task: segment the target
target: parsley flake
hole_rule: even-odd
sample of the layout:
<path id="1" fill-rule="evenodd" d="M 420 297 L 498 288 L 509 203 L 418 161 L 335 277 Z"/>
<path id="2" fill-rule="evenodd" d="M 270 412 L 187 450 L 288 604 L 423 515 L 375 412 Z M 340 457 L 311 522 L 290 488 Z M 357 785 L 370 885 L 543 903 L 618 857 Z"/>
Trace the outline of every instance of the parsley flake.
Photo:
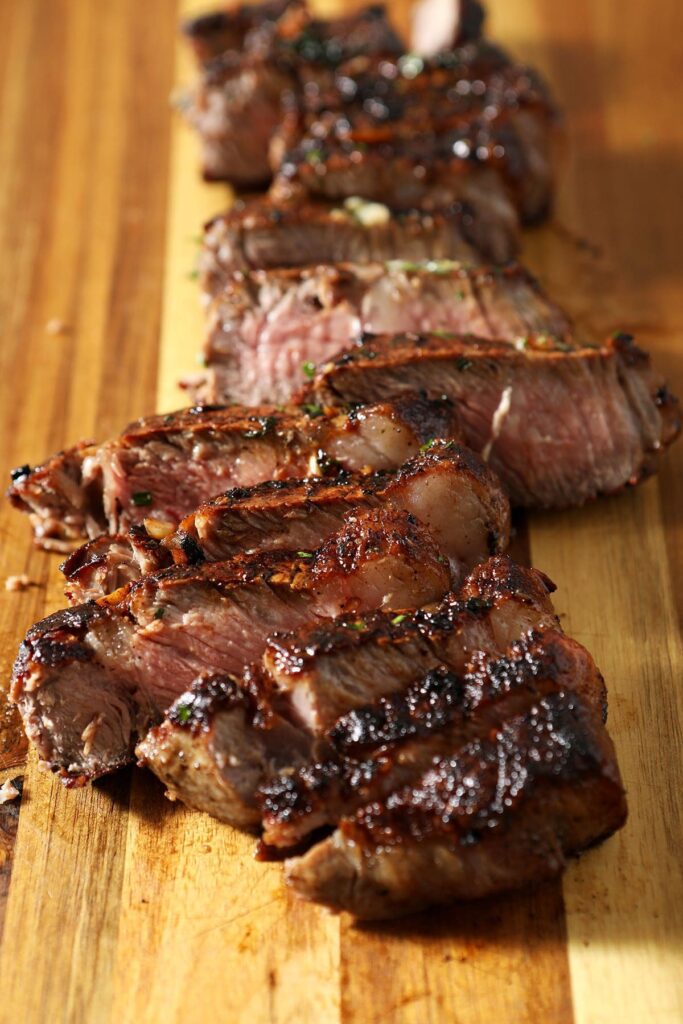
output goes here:
<path id="1" fill-rule="evenodd" d="M 147 491 L 133 492 L 132 498 L 134 505 L 140 507 L 152 505 L 153 498 L 151 492 Z"/>

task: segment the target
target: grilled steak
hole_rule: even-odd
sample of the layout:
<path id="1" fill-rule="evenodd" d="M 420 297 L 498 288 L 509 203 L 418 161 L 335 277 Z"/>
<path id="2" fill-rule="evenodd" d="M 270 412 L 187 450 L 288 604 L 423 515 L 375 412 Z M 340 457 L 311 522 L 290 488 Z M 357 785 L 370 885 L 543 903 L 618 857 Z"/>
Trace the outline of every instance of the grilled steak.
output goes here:
<path id="1" fill-rule="evenodd" d="M 262 654 L 267 637 L 275 630 L 291 629 L 310 621 L 380 607 L 393 608 L 410 607 L 438 599 L 448 588 L 450 573 L 428 532 L 408 514 L 387 508 L 356 513 L 314 553 L 270 552 L 210 565 L 168 569 L 143 578 L 100 600 L 54 614 L 31 628 L 19 651 L 12 683 L 12 698 L 19 706 L 27 733 L 43 760 L 69 784 L 79 784 L 129 761 L 136 741 L 198 674 L 206 670 L 237 673 Z"/>
<path id="2" fill-rule="evenodd" d="M 286 879 L 298 895 L 366 919 L 390 917 L 457 899 L 473 899 L 530 884 L 561 873 L 567 858 L 609 835 L 625 822 L 626 806 L 613 746 L 597 712 L 572 690 L 546 688 L 535 678 L 525 707 L 500 708 L 500 720 L 487 731 L 485 715 L 471 719 L 466 730 L 446 730 L 430 764 L 425 765 L 418 755 L 410 781 L 408 764 L 402 762 L 401 785 L 382 800 L 373 801 L 342 820 L 333 835 L 285 865 Z M 407 761 L 424 747 L 408 745 L 404 752 Z"/>
<path id="3" fill-rule="evenodd" d="M 500 656 L 529 630 L 557 626 L 548 593 L 552 586 L 539 572 L 520 568 L 505 557 L 495 557 L 474 571 L 461 589 L 430 610 L 399 614 L 381 613 L 339 619 L 336 623 L 305 628 L 270 639 L 262 667 L 252 667 L 243 679 L 201 678 L 178 700 L 164 722 L 148 735 L 137 751 L 141 758 L 164 782 L 175 797 L 231 823 L 256 825 L 260 819 L 256 788 L 268 783 L 271 765 L 283 757 L 278 739 L 283 721 L 301 734 L 295 748 L 297 755 L 286 767 L 293 768 L 305 746 L 328 759 L 336 752 L 333 739 L 343 729 L 348 749 L 354 715 L 363 736 L 371 729 L 367 705 L 381 707 L 383 698 L 402 693 L 431 671 L 446 667 L 461 675 L 478 651 Z M 306 832 L 305 819 L 300 819 L 299 831 Z"/>
<path id="4" fill-rule="evenodd" d="M 212 403 L 231 400 L 240 402 L 287 401 L 301 385 L 301 365 L 324 363 L 366 332 L 383 333 L 438 331 L 469 332 L 483 338 L 511 340 L 535 333 L 548 333 L 568 342 L 572 328 L 563 313 L 547 298 L 531 275 L 516 263 L 501 268 L 468 265 L 446 260 L 419 263 L 399 260 L 382 263 L 328 265 L 282 270 L 257 270 L 233 275 L 210 305 L 204 355 L 206 372 L 189 384 L 194 400 Z"/>
<path id="5" fill-rule="evenodd" d="M 554 629 L 539 634 L 533 633 L 512 644 L 502 658 L 479 652 L 462 676 L 440 665 L 376 702 L 341 715 L 327 734 L 333 752 L 321 757 L 319 752 L 294 770 L 287 768 L 261 785 L 256 799 L 262 806 L 265 843 L 281 847 L 294 847 L 314 830 L 352 816 L 355 811 L 375 801 L 381 801 L 429 769 L 438 756 L 447 756 L 469 741 L 486 738 L 511 715 L 527 709 L 530 704 L 562 689 L 577 696 L 600 717 L 604 694 L 603 680 L 585 649 Z"/>
<path id="6" fill-rule="evenodd" d="M 251 4 L 215 11 L 188 19 L 182 23 L 181 29 L 199 63 L 205 63 L 229 50 L 253 52 L 263 50 L 277 30 L 278 22 L 287 11 L 305 19 L 304 5 L 293 0 L 271 0 L 265 3 Z"/>
<path id="7" fill-rule="evenodd" d="M 14 471 L 9 496 L 14 505 L 29 514 L 38 544 L 65 551 L 79 538 L 98 535 L 103 531 L 118 533 L 149 518 L 157 525 L 175 525 L 198 504 L 234 486 L 247 486 L 266 480 L 313 475 L 340 467 L 354 471 L 398 467 L 432 437 L 453 437 L 458 433 L 450 404 L 413 397 L 344 415 L 323 416 L 319 406 L 285 411 L 274 407 L 194 407 L 170 415 L 147 417 L 131 425 L 119 438 L 100 445 L 80 444 L 59 454 L 33 470 L 27 465 Z"/>
<path id="8" fill-rule="evenodd" d="M 173 562 L 170 552 L 150 535 L 143 524 L 136 524 L 125 534 L 102 534 L 74 550 L 59 567 L 65 578 L 64 594 L 69 604 L 80 604 L 111 593 L 148 574 L 171 566 Z M 154 531 L 156 525 L 150 522 L 148 527 Z M 170 529 L 169 525 L 163 525 L 162 530 Z"/>
<path id="9" fill-rule="evenodd" d="M 549 207 L 551 184 L 550 147 L 554 113 L 545 88 L 530 68 L 512 64 L 503 52 L 487 43 L 478 43 L 425 61 L 412 55 L 390 61 L 385 58 L 358 57 L 325 77 L 315 76 L 297 96 L 296 108 L 287 114 L 271 155 L 278 171 L 272 194 L 285 197 L 295 190 L 337 201 L 354 195 L 384 203 L 396 209 L 439 209 L 457 201 L 490 210 L 514 225 L 513 203 L 526 223 L 538 220 Z"/>
<path id="10" fill-rule="evenodd" d="M 411 459 L 399 471 L 378 473 L 364 479 L 318 480 L 269 482 L 244 490 L 231 491 L 192 512 L 164 542 L 179 565 L 201 560 L 219 561 L 244 551 L 278 548 L 309 549 L 317 547 L 328 534 L 339 528 L 354 508 L 391 507 L 403 509 L 427 526 L 442 552 L 448 556 L 456 581 L 464 571 L 507 547 L 509 536 L 509 504 L 497 480 L 477 457 L 453 441 L 436 441 L 430 448 Z"/>
<path id="11" fill-rule="evenodd" d="M 447 395 L 454 402 L 468 446 L 482 453 L 502 479 L 515 505 L 538 507 L 563 507 L 578 505 L 601 494 L 609 494 L 636 483 L 655 469 L 659 456 L 680 430 L 679 406 L 650 368 L 650 359 L 625 334 L 613 337 L 600 347 L 569 350 L 565 343 L 546 336 L 521 338 L 515 346 L 463 336 L 405 335 L 370 338 L 322 367 L 309 393 L 308 401 L 374 401 L 399 395 L 404 387 Z"/>
<path id="12" fill-rule="evenodd" d="M 423 646 L 401 615 L 387 619 L 380 643 L 377 615 L 358 620 L 369 628 L 350 631 L 370 654 L 363 666 L 381 685 L 368 687 L 358 658 L 327 683 L 336 697 L 321 716 L 301 715 L 291 694 L 263 667 L 251 667 L 242 677 L 204 676 L 176 702 L 163 724 L 153 729 L 138 748 L 139 757 L 169 786 L 169 794 L 238 826 L 257 829 L 262 820 L 265 843 L 292 850 L 327 826 L 336 825 L 335 833 L 286 865 L 287 879 L 299 895 L 366 918 L 392 916 L 453 899 L 483 896 L 558 874 L 568 856 L 605 837 L 625 821 L 625 800 L 612 746 L 604 728 L 604 683 L 588 653 L 555 626 L 544 577 L 499 558 L 476 571 L 458 596 L 449 595 L 446 616 L 423 617 Z M 354 649 L 340 639 L 342 622 L 319 630 L 312 646 L 301 636 L 309 671 L 331 651 Z M 393 650 L 412 644 L 412 674 L 394 673 Z M 433 643 L 451 651 L 451 663 L 434 661 Z"/>
<path id="13" fill-rule="evenodd" d="M 395 214 L 379 204 L 358 205 L 352 202 L 337 206 L 321 202 L 275 202 L 268 197 L 236 202 L 228 212 L 207 223 L 199 263 L 202 286 L 209 296 L 220 291 L 236 271 L 265 268 L 306 266 L 321 263 L 365 262 L 398 259 L 411 261 L 452 259 L 476 262 L 482 257 L 500 264 L 514 257 L 517 246 L 516 224 L 504 222 L 496 211 L 476 210 L 459 204 L 433 214 L 411 211 Z"/>
<path id="14" fill-rule="evenodd" d="M 180 105 L 189 123 L 198 132 L 201 142 L 203 175 L 208 180 L 224 179 L 243 187 L 264 184 L 270 178 L 269 149 L 270 140 L 281 119 L 281 94 L 298 88 L 298 68 L 302 64 L 328 68 L 358 53 L 397 55 L 403 51 L 403 45 L 389 24 L 382 6 L 371 7 L 346 17 L 329 20 L 314 19 L 308 16 L 302 4 L 295 4 L 279 12 L 276 5 L 269 5 L 263 16 L 245 8 L 234 17 L 229 14 L 191 22 L 186 31 L 202 65 L 199 79 L 194 87 L 183 95 Z"/>
<path id="15" fill-rule="evenodd" d="M 109 593 L 125 583 L 172 564 L 198 564 L 204 561 L 221 561 L 239 554 L 276 549 L 297 550 L 317 548 L 329 534 L 339 529 L 350 513 L 359 508 L 397 507 L 409 512 L 429 528 L 441 551 L 448 557 L 455 583 L 465 571 L 490 555 L 506 549 L 509 538 L 509 503 L 496 478 L 475 455 L 453 441 L 436 442 L 397 471 L 383 471 L 368 475 L 344 473 L 340 478 L 268 481 L 248 488 L 236 488 L 200 506 L 159 542 L 138 525 L 128 535 L 99 536 L 73 553 L 61 566 L 67 581 L 64 591 L 70 603 L 77 603 Z"/>

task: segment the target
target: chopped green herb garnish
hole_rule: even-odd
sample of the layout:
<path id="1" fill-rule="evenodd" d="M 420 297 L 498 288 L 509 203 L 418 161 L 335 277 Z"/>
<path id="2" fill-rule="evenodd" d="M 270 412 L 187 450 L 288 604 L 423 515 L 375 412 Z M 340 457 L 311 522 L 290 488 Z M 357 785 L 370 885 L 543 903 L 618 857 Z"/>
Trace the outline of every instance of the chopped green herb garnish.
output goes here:
<path id="1" fill-rule="evenodd" d="M 302 366 L 302 370 L 304 374 L 308 379 L 312 379 L 315 375 L 315 364 L 310 361 L 305 361 Z"/>
<path id="2" fill-rule="evenodd" d="M 320 405 L 312 404 L 303 404 L 302 407 L 305 412 L 312 417 L 317 417 L 323 415 L 324 410 Z"/>
<path id="3" fill-rule="evenodd" d="M 308 150 L 306 154 L 306 158 L 307 162 L 312 163 L 316 163 L 320 161 L 323 157 L 323 153 L 322 149 L 318 148 L 313 148 Z"/>
<path id="4" fill-rule="evenodd" d="M 159 620 L 163 619 L 166 609 L 161 606 L 155 610 L 154 615 L 154 619 Z"/>
<path id="5" fill-rule="evenodd" d="M 151 505 L 153 500 L 151 492 L 147 491 L 133 492 L 132 498 L 134 505 L 139 507 Z"/>
<path id="6" fill-rule="evenodd" d="M 408 616 L 405 614 L 397 614 L 391 621 L 391 625 L 398 625 L 404 621 Z"/>
<path id="7" fill-rule="evenodd" d="M 303 559 L 312 559 L 313 557 L 313 553 L 306 551 L 297 551 L 297 556 Z"/>
<path id="8" fill-rule="evenodd" d="M 367 628 L 366 625 L 363 621 L 357 621 L 355 622 L 350 622 L 346 623 L 347 627 L 356 631 L 363 631 Z"/>
<path id="9" fill-rule="evenodd" d="M 180 705 L 175 708 L 175 717 L 180 724 L 187 724 L 191 718 L 192 712 L 191 708 L 186 705 Z"/>
<path id="10" fill-rule="evenodd" d="M 419 452 L 424 453 L 430 449 L 436 444 L 437 440 L 436 438 L 431 438 L 426 442 L 419 447 Z"/>

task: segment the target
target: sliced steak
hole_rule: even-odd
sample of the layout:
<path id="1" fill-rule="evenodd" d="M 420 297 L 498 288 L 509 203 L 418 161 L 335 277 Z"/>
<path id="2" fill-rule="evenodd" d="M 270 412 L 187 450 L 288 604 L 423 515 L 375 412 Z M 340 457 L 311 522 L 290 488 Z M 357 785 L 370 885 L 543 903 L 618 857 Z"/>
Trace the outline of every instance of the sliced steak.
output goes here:
<path id="1" fill-rule="evenodd" d="M 167 786 L 167 795 L 239 828 L 258 829 L 261 823 L 261 810 L 256 798 L 259 785 L 282 769 L 290 770 L 305 763 L 312 750 L 311 738 L 276 712 L 263 698 L 264 683 L 257 668 L 249 667 L 241 677 L 212 674 L 204 674 L 172 706 L 162 724 L 151 729 L 136 749 L 140 765 L 150 767 Z"/>
<path id="2" fill-rule="evenodd" d="M 42 759 L 69 784 L 78 784 L 107 772 L 130 759 L 136 742 L 181 692 L 203 671 L 237 673 L 262 654 L 267 637 L 275 630 L 290 629 L 310 621 L 379 607 L 394 608 L 409 607 L 434 601 L 446 591 L 451 576 L 428 532 L 406 513 L 384 508 L 351 515 L 344 527 L 308 556 L 276 552 L 187 568 L 172 568 L 146 577 L 102 599 L 51 616 L 32 627 L 20 649 L 13 676 L 12 699 L 18 704 L 27 733 Z"/>
<path id="3" fill-rule="evenodd" d="M 307 762 L 293 769 L 288 766 L 262 784 L 257 795 L 263 810 L 264 840 L 269 846 L 294 847 L 319 827 L 333 825 L 370 803 L 383 800 L 427 769 L 439 758 L 476 739 L 485 739 L 511 716 L 527 709 L 530 703 L 562 690 L 573 693 L 600 716 L 604 699 L 603 680 L 588 652 L 554 628 L 541 633 L 533 633 L 514 643 L 501 659 L 479 651 L 463 676 L 441 665 L 411 681 L 406 688 L 341 716 L 328 733 L 333 752 L 321 757 L 319 751 Z"/>
<path id="4" fill-rule="evenodd" d="M 548 593 L 551 585 L 539 572 L 520 568 L 506 558 L 497 556 L 473 572 L 459 593 L 449 595 L 443 603 L 424 613 L 382 613 L 343 618 L 336 622 L 271 638 L 262 667 L 252 668 L 242 680 L 200 679 L 176 703 L 164 722 L 152 731 L 138 747 L 138 756 L 161 778 L 173 796 L 229 822 L 256 824 L 259 819 L 257 787 L 267 784 L 273 763 L 284 757 L 278 739 L 283 721 L 299 732 L 295 758 L 281 767 L 294 769 L 304 748 L 329 761 L 343 731 L 349 751 L 354 727 L 360 736 L 370 733 L 368 703 L 382 707 L 382 698 L 407 692 L 412 684 L 433 670 L 463 673 L 479 650 L 502 656 L 512 642 L 533 628 L 557 627 Z"/>
<path id="5" fill-rule="evenodd" d="M 625 823 L 626 805 L 613 746 L 597 711 L 572 690 L 557 689 L 538 696 L 541 681 L 535 680 L 525 709 L 515 709 L 493 728 L 478 736 L 476 715 L 469 721 L 470 740 L 456 731 L 451 744 L 445 731 L 442 748 L 428 766 L 420 762 L 423 746 L 417 745 L 418 758 L 411 779 L 381 800 L 373 801 L 342 820 L 333 835 L 285 865 L 286 879 L 298 895 L 365 919 L 390 917 L 458 899 L 469 900 L 524 886 L 561 873 L 568 857 L 603 839 Z"/>
<path id="6" fill-rule="evenodd" d="M 206 402 L 235 401 L 258 404 L 265 399 L 286 402 L 300 386 L 303 363 L 322 364 L 356 341 L 361 334 L 436 331 L 468 332 L 482 338 L 512 340 L 536 333 L 547 333 L 569 343 L 572 328 L 565 314 L 547 298 L 534 278 L 518 264 L 497 267 L 468 265 L 448 260 L 417 262 L 396 260 L 382 263 L 325 265 L 295 269 L 254 270 L 232 276 L 210 304 L 204 355 L 206 372 L 189 384 L 194 399 Z"/>
<path id="7" fill-rule="evenodd" d="M 510 644 L 527 632 L 558 625 L 549 594 L 554 587 L 539 571 L 521 568 L 505 556 L 497 556 L 475 569 L 458 592 L 449 594 L 438 606 L 398 614 L 376 614 L 341 619 L 322 628 L 310 627 L 285 635 L 274 634 L 269 638 L 262 663 L 280 693 L 287 695 L 291 705 L 291 717 L 312 733 L 326 733 L 341 716 L 405 686 L 442 664 L 460 675 L 478 651 L 502 655 Z"/>
<path id="8" fill-rule="evenodd" d="M 67 551 L 78 538 L 98 536 L 101 532 L 120 533 L 147 519 L 158 529 L 173 527 L 198 504 L 234 486 L 247 486 L 266 480 L 308 476 L 343 469 L 362 471 L 398 467 L 432 437 L 452 437 L 458 433 L 452 409 L 446 401 L 412 397 L 347 414 L 325 416 L 319 406 L 308 405 L 309 412 L 296 408 L 195 407 L 164 416 L 146 417 L 132 424 L 120 437 L 100 445 L 79 444 L 33 469 L 26 465 L 13 472 L 9 498 L 16 507 L 29 513 L 37 544 Z"/>
<path id="9" fill-rule="evenodd" d="M 270 177 L 269 143 L 282 117 L 282 94 L 298 89 L 298 69 L 303 64 L 327 69 L 358 53 L 400 54 L 404 47 L 386 18 L 384 8 L 378 5 L 341 18 L 327 20 L 310 18 L 301 3 L 280 11 L 272 4 L 262 15 L 243 9 L 235 17 L 228 14 L 190 23 L 188 35 L 201 63 L 200 76 L 194 87 L 183 94 L 179 104 L 188 122 L 198 133 L 201 145 L 203 176 L 209 180 L 227 180 L 237 186 L 250 187 L 267 183 Z"/>
<path id="10" fill-rule="evenodd" d="M 479 210 L 460 204 L 429 214 L 413 211 L 394 213 L 381 204 L 306 202 L 274 202 L 269 196 L 237 202 L 228 212 L 213 219 L 206 226 L 199 264 L 202 286 L 209 295 L 216 294 L 237 270 L 307 266 L 320 263 L 366 262 L 396 259 L 412 261 L 449 259 L 477 262 L 482 258 L 502 263 L 512 258 L 517 250 L 517 226 L 503 219 L 497 211 Z"/>
<path id="11" fill-rule="evenodd" d="M 268 482 L 246 490 L 231 491 L 194 511 L 163 543 L 180 565 L 204 560 L 219 561 L 245 551 L 274 549 L 314 549 L 358 508 L 399 508 L 414 515 L 430 532 L 442 552 L 448 557 L 456 584 L 465 571 L 506 548 L 509 540 L 509 503 L 496 478 L 476 456 L 453 441 L 437 441 L 396 471 L 381 473 L 366 478 L 335 481 L 316 480 Z"/>
<path id="12" fill-rule="evenodd" d="M 455 584 L 465 572 L 492 554 L 506 550 L 509 539 L 509 502 L 496 478 L 475 455 L 453 441 L 435 442 L 397 471 L 385 471 L 367 475 L 344 473 L 340 478 L 268 481 L 249 488 L 237 488 L 200 506 L 160 541 L 148 535 L 144 527 L 133 527 L 128 536 L 99 536 L 73 553 L 61 567 L 67 580 L 65 592 L 70 604 L 105 595 L 121 585 L 171 564 L 198 564 L 204 561 L 221 561 L 239 554 L 270 550 L 315 550 L 328 535 L 339 529 L 354 509 L 394 507 L 410 512 L 429 529 L 443 554 L 448 558 Z"/>
<path id="13" fill-rule="evenodd" d="M 218 10 L 185 20 L 180 27 L 199 63 L 203 64 L 230 50 L 252 52 L 263 48 L 263 38 L 270 41 L 280 19 L 287 11 L 298 10 L 301 18 L 305 6 L 295 0 L 270 0 L 266 3 L 246 4 L 224 10 Z"/>
<path id="14" fill-rule="evenodd" d="M 525 222 L 537 221 L 549 208 L 552 179 L 550 156 L 555 112 L 544 85 L 530 68 L 513 64 L 501 50 L 483 42 L 425 60 L 409 55 L 390 61 L 385 58 L 360 57 L 344 64 L 326 78 L 314 77 L 298 95 L 294 110 L 288 113 L 272 154 L 278 170 L 272 195 L 285 197 L 295 190 L 337 201 L 353 196 L 385 203 L 396 209 L 439 209 L 456 201 L 494 210 L 514 225 L 515 207 Z"/>
<path id="15" fill-rule="evenodd" d="M 272 174 L 269 157 L 270 140 L 282 120 L 281 97 L 284 92 L 295 87 L 296 77 L 287 62 L 270 60 L 257 54 L 246 54 L 236 51 L 227 51 L 205 65 L 200 79 L 192 89 L 180 95 L 178 104 L 189 125 L 197 132 L 200 140 L 202 175 L 206 181 L 225 180 L 240 188 L 255 188 L 268 184 Z"/>
<path id="16" fill-rule="evenodd" d="M 325 403 L 389 399 L 407 388 L 447 395 L 455 404 L 467 444 L 484 455 L 502 479 L 515 505 L 551 508 L 579 505 L 602 494 L 614 493 L 653 472 L 663 449 L 680 433 L 679 405 L 650 367 L 649 357 L 635 346 L 631 337 L 618 334 L 599 347 L 568 350 L 567 344 L 547 336 L 521 338 L 517 347 L 461 335 L 371 337 L 321 368 L 312 386 L 307 400 Z"/>

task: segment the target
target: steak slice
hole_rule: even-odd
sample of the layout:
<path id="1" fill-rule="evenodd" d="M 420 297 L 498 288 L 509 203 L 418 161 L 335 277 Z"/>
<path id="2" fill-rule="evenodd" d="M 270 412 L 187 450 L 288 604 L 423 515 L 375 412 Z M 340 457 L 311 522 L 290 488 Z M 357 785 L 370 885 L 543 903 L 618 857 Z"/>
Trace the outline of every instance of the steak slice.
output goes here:
<path id="1" fill-rule="evenodd" d="M 550 508 L 569 507 L 634 484 L 655 470 L 662 451 L 680 432 L 679 405 L 650 367 L 650 358 L 633 344 L 631 336 L 617 334 L 599 347 L 568 350 L 567 344 L 546 336 L 521 338 L 515 346 L 464 336 L 431 334 L 370 337 L 319 369 L 307 399 L 324 403 L 387 400 L 407 388 L 447 395 L 455 404 L 467 444 L 482 455 L 499 474 L 515 505 Z"/>
<path id="2" fill-rule="evenodd" d="M 146 577 L 105 598 L 54 614 L 30 629 L 15 664 L 11 693 L 21 712 L 26 732 L 37 748 L 41 759 L 69 785 L 79 785 L 130 760 L 136 742 L 181 692 L 203 671 L 237 673 L 261 655 L 270 632 L 291 629 L 307 622 L 378 607 L 395 608 L 415 606 L 438 599 L 447 590 L 450 574 L 429 534 L 408 513 L 385 509 L 357 513 L 315 553 L 301 555 L 273 552 L 188 568 L 171 568 Z"/>
<path id="3" fill-rule="evenodd" d="M 366 478 L 267 482 L 248 489 L 232 491 L 198 508 L 163 543 L 178 564 L 223 560 L 244 551 L 283 548 L 291 550 L 316 548 L 327 535 L 339 528 L 355 508 L 399 508 L 413 514 L 431 533 L 441 551 L 448 556 L 455 579 L 487 557 L 505 549 L 509 540 L 509 503 L 496 478 L 476 456 L 453 441 L 437 441 L 397 471 L 374 474 Z"/>
<path id="4" fill-rule="evenodd" d="M 510 644 L 529 631 L 558 625 L 549 594 L 555 587 L 537 570 L 521 568 L 506 556 L 496 556 L 474 570 L 457 593 L 450 593 L 437 606 L 394 615 L 380 613 L 341 619 L 322 628 L 315 626 L 284 635 L 271 634 L 262 661 L 279 693 L 286 694 L 291 706 L 290 716 L 313 733 L 327 733 L 340 716 L 394 692 L 442 664 L 461 675 L 478 650 L 501 655 Z"/>
<path id="5" fill-rule="evenodd" d="M 303 363 L 322 364 L 356 341 L 360 334 L 435 331 L 468 332 L 482 338 L 512 340 L 536 333 L 546 333 L 570 343 L 572 327 L 563 312 L 549 300 L 531 274 L 517 263 L 499 267 L 469 265 L 447 260 L 416 262 L 397 260 L 383 263 L 324 265 L 293 269 L 254 270 L 232 276 L 210 304 L 204 354 L 206 371 L 188 385 L 194 399 L 205 402 L 232 401 L 258 403 L 265 399 L 286 402 L 300 385 Z"/>
<path id="6" fill-rule="evenodd" d="M 552 179 L 550 156 L 555 113 L 545 86 L 530 68 L 514 64 L 500 49 L 480 42 L 426 61 L 411 55 L 392 60 L 364 56 L 343 64 L 325 78 L 316 75 L 298 94 L 292 111 L 288 112 L 271 153 L 278 172 L 272 194 L 285 196 L 298 187 L 309 195 L 338 200 L 355 195 L 399 209 L 438 209 L 458 201 L 485 208 L 494 205 L 500 216 L 511 200 L 526 223 L 538 220 L 549 208 Z M 514 208 L 504 214 L 514 224 Z"/>
<path id="7" fill-rule="evenodd" d="M 490 208 L 476 209 L 459 204 L 429 214 L 413 210 L 395 213 L 380 204 L 275 201 L 269 197 L 237 201 L 230 210 L 207 223 L 199 263 L 202 287 L 210 296 L 220 291 L 235 272 L 266 268 L 298 267 L 324 263 L 383 261 L 394 259 L 413 261 L 450 259 L 477 262 L 482 258 L 501 264 L 515 256 L 518 241 L 516 224 Z"/>
<path id="8" fill-rule="evenodd" d="M 189 123 L 200 135 L 203 176 L 209 180 L 227 180 L 241 188 L 266 184 L 270 177 L 269 143 L 282 115 L 281 100 L 284 93 L 298 88 L 298 69 L 302 63 L 327 68 L 358 53 L 399 54 L 404 47 L 387 20 L 383 7 L 377 5 L 338 19 L 315 19 L 308 16 L 303 4 L 296 3 L 281 11 L 271 4 L 262 15 L 244 9 L 236 15 L 220 15 L 190 23 L 188 35 L 200 62 L 200 76 L 194 87 L 183 94 L 179 104 Z"/>
<path id="9" fill-rule="evenodd" d="M 194 506 L 234 486 L 248 486 L 265 480 L 307 476 L 344 469 L 356 471 L 398 467 L 431 438 L 458 435 L 451 405 L 440 399 L 434 401 L 415 395 L 396 402 L 356 409 L 353 413 L 322 415 L 321 407 L 308 405 L 308 413 L 300 408 L 199 406 L 164 416 L 149 416 L 130 425 L 118 438 L 100 445 L 79 444 L 33 469 L 26 465 L 13 472 L 9 496 L 13 505 L 29 514 L 37 544 L 68 551 L 79 538 L 98 536 L 101 532 L 120 533 L 148 519 L 161 528 L 175 526 Z"/>
<path id="10" fill-rule="evenodd" d="M 515 642 L 501 659 L 479 651 L 463 676 L 441 665 L 411 681 L 406 688 L 341 716 L 327 734 L 334 752 L 322 757 L 318 753 L 303 765 L 285 768 L 262 784 L 256 797 L 263 810 L 264 842 L 283 848 L 296 846 L 313 831 L 351 816 L 356 810 L 374 802 L 380 802 L 430 767 L 439 758 L 476 739 L 485 739 L 507 719 L 554 692 L 572 692 L 594 711 L 601 713 L 604 700 L 604 683 L 588 651 L 553 628 L 542 633 L 532 633 Z"/>
<path id="11" fill-rule="evenodd" d="M 435 442 L 397 471 L 384 471 L 367 476 L 345 473 L 340 478 L 268 481 L 249 488 L 236 488 L 200 506 L 159 542 L 141 526 L 133 527 L 127 536 L 100 536 L 77 550 L 61 566 L 67 581 L 64 591 L 70 604 L 99 597 L 143 575 L 174 563 L 183 565 L 225 560 L 239 554 L 276 549 L 297 550 L 317 548 L 328 535 L 341 527 L 350 513 L 360 508 L 395 507 L 410 512 L 429 529 L 443 554 L 449 559 L 454 581 L 480 561 L 506 548 L 509 540 L 509 503 L 497 479 L 475 455 L 452 441 Z"/>
<path id="12" fill-rule="evenodd" d="M 450 747 L 445 733 L 443 748 L 427 767 L 418 761 L 412 778 L 381 800 L 371 802 L 343 819 L 332 836 L 285 864 L 286 879 L 298 895 L 365 919 L 390 917 L 458 899 L 469 900 L 517 888 L 561 873 L 568 857 L 605 838 L 625 823 L 626 805 L 613 746 L 597 711 L 573 690 L 551 690 L 538 698 L 531 691 L 526 708 L 514 711 L 486 734 L 476 735 L 476 717 L 471 722 L 472 738 L 466 741 L 457 732 Z"/>
<path id="13" fill-rule="evenodd" d="M 268 782 L 274 762 L 287 770 L 304 763 L 303 750 L 327 760 L 334 755 L 335 724 L 349 737 L 351 718 L 368 723 L 367 705 L 407 691 L 413 682 L 433 670 L 464 673 L 478 650 L 502 656 L 510 644 L 530 630 L 558 625 L 547 593 L 552 585 L 538 572 L 521 568 L 500 555 L 474 571 L 457 594 L 452 594 L 430 611 L 396 614 L 392 612 L 343 618 L 318 628 L 307 626 L 292 634 L 271 637 L 262 666 L 252 667 L 242 679 L 201 678 L 179 698 L 163 723 L 151 731 L 137 749 L 138 757 L 162 779 L 172 796 L 233 824 L 257 824 L 260 819 L 256 788 Z M 297 731 L 296 754 L 288 765 L 279 742 L 283 721 Z M 368 735 L 369 724 L 358 732 Z"/>
<path id="14" fill-rule="evenodd" d="M 288 10 L 298 9 L 300 18 L 303 13 L 304 5 L 292 0 L 270 0 L 266 3 L 246 4 L 224 10 L 218 10 L 182 21 L 181 29 L 198 62 L 204 64 L 230 50 L 251 52 L 262 48 L 265 40 L 269 40 L 275 31 L 279 20 Z"/>

